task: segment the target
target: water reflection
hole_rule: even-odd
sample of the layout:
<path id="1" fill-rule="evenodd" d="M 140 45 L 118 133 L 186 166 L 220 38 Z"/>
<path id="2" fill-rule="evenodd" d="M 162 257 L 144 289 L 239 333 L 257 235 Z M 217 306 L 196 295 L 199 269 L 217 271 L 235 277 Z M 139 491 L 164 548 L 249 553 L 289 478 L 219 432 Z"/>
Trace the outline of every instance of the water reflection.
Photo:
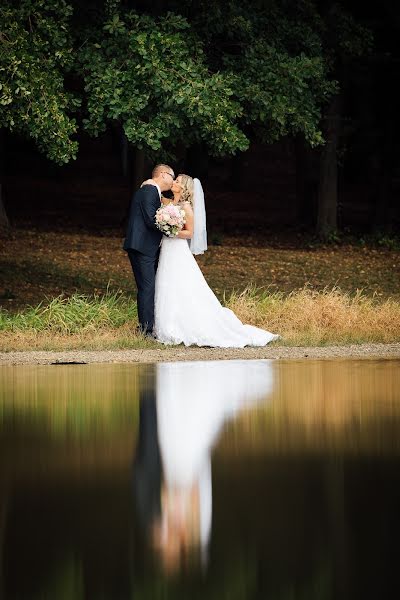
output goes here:
<path id="1" fill-rule="evenodd" d="M 142 390 L 140 402 L 140 420 L 139 439 L 135 469 L 135 485 L 138 507 L 152 545 L 159 555 L 166 571 L 174 572 L 184 563 L 194 564 L 198 558 L 205 566 L 211 527 L 212 509 L 211 451 L 225 422 L 255 403 L 266 399 L 272 388 L 273 376 L 270 361 L 221 361 L 208 362 L 165 363 L 157 365 L 155 388 Z"/>
<path id="2" fill-rule="evenodd" d="M 382 598 L 398 596 L 397 540 L 400 535 L 398 511 L 400 496 L 400 361 L 343 361 L 334 361 L 185 363 L 141 366 L 123 365 L 0 368 L 0 597 L 6 600 L 56 599 L 211 598 L 263 599 Z"/>

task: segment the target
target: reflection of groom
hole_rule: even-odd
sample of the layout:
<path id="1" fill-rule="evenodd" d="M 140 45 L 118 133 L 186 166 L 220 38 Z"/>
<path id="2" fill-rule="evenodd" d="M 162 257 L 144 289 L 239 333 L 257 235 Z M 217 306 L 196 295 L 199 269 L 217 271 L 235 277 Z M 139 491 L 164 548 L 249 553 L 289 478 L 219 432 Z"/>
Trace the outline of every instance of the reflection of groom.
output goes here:
<path id="1" fill-rule="evenodd" d="M 131 204 L 125 241 L 123 247 L 128 253 L 137 287 L 137 295 L 138 317 L 141 331 L 145 334 L 151 336 L 154 324 L 154 310 L 155 278 L 162 235 L 155 225 L 155 214 L 160 205 L 161 197 L 161 192 L 171 189 L 174 178 L 174 173 L 170 165 L 160 164 L 153 169 L 152 175 L 153 185 L 144 185 L 134 194 Z"/>
<path id="2" fill-rule="evenodd" d="M 160 519 L 161 509 L 161 483 L 162 473 L 161 460 L 158 439 L 156 396 L 154 387 L 149 386 L 149 382 L 142 381 L 140 392 L 138 441 L 135 456 L 133 474 L 134 491 L 138 516 L 146 536 L 150 535 L 154 523 Z"/>

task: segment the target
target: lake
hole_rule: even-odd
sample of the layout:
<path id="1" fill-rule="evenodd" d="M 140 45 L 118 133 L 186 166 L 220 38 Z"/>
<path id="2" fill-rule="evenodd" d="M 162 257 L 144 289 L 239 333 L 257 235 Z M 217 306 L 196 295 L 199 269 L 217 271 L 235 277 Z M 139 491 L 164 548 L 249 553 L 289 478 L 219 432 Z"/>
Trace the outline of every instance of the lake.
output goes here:
<path id="1" fill-rule="evenodd" d="M 0 366 L 0 597 L 5 600 L 202 599 L 258 599 L 285 600 L 398 598 L 400 585 L 397 577 L 400 492 L 400 360 L 330 360 L 243 360 L 161 363 L 154 365 L 119 364 L 95 365 Z"/>

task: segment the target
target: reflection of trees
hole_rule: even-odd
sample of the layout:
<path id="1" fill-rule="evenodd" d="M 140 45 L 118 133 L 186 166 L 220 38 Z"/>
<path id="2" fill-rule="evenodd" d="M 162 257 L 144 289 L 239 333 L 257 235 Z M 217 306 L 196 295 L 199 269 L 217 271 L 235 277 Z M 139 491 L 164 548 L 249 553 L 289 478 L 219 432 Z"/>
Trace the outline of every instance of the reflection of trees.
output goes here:
<path id="1" fill-rule="evenodd" d="M 271 402 L 256 413 L 248 410 L 227 428 L 238 433 L 242 449 L 272 448 L 287 451 L 303 446 L 321 448 L 331 442 L 358 451 L 377 440 L 376 429 L 396 421 L 400 416 L 399 390 L 400 386 L 400 370 L 396 361 L 369 361 L 367 368 L 362 368 L 363 362 L 339 361 L 315 361 L 306 364 L 302 361 L 275 363 L 274 368 L 277 381 L 271 396 Z M 51 431 L 53 438 L 62 441 L 65 437 L 90 438 L 95 434 L 113 437 L 114 431 L 138 420 L 139 368 L 111 365 L 91 366 L 18 367 L 18 377 L 5 367 L 0 388 L 0 431 L 9 421 L 24 425 L 31 431 Z M 394 438 L 390 435 L 381 437 L 380 444 L 391 444 Z"/>
<path id="2" fill-rule="evenodd" d="M 3 569 L 5 552 L 4 551 L 4 545 L 5 531 L 7 519 L 8 492 L 8 485 L 4 482 L 0 481 L 0 597 L 3 597 Z"/>
<path id="3" fill-rule="evenodd" d="M 328 460 L 324 470 L 325 478 L 326 497 L 328 532 L 333 564 L 335 572 L 335 578 L 333 584 L 333 597 L 343 600 L 351 598 L 349 586 L 349 555 L 351 551 L 349 546 L 351 542 L 347 520 L 348 516 L 346 509 L 345 497 L 346 495 L 344 466 L 342 457 L 338 457 Z"/>
<path id="4" fill-rule="evenodd" d="M 8 598 L 15 598 L 16 585 L 34 583 L 39 597 L 45 598 L 44 591 L 52 590 L 54 598 L 64 597 L 55 593 L 57 589 L 75 589 L 77 599 L 82 584 L 87 598 L 118 597 L 113 591 L 124 591 L 125 597 L 154 599 L 161 598 L 270 598 L 303 600 L 345 598 L 345 594 L 333 594 L 333 576 L 346 592 L 355 580 L 373 578 L 373 563 L 380 574 L 385 574 L 387 540 L 382 537 L 397 512 L 398 494 L 394 493 L 399 476 L 397 462 L 388 465 L 383 461 L 365 461 L 364 466 L 351 459 L 326 462 L 324 457 L 306 456 L 261 456 L 250 461 L 244 456 L 217 452 L 213 462 L 214 482 L 214 522 L 209 567 L 206 577 L 193 572 L 166 579 L 152 561 L 139 532 L 139 523 L 132 521 L 132 499 L 125 472 L 103 475 L 91 482 L 85 478 L 37 486 L 36 482 L 21 484 L 14 494 L 8 515 L 7 540 Z M 369 514 L 365 503 L 372 490 L 373 498 Z M 376 491 L 371 488 L 382 470 Z M 348 581 L 346 566 L 340 561 L 346 561 L 352 580 Z M 21 546 L 10 543 L 11 539 L 24 541 Z M 10 582 L 10 573 L 14 572 L 15 580 Z M 357 536 L 353 540 L 355 522 Z"/>
<path id="5" fill-rule="evenodd" d="M 66 556 L 63 560 L 58 563 L 54 571 L 45 582 L 39 597 L 45 600 L 55 599 L 60 600 L 85 600 L 84 586 L 82 568 L 82 563 L 72 554 Z"/>
<path id="6" fill-rule="evenodd" d="M 67 390 L 74 378 L 69 367 L 54 367 L 53 393 L 46 398 L 38 380 L 38 394 L 29 400 L 29 374 L 23 382 L 14 381 L 19 395 L 13 404 L 5 393 L 0 398 L 1 439 L 0 524 L 0 554 L 3 542 L 4 590 L 0 588 L 5 600 L 18 597 L 25 598 L 30 583 L 39 598 L 94 598 L 109 597 L 198 599 L 209 598 L 304 600 L 344 598 L 388 597 L 395 570 L 396 551 L 394 547 L 398 537 L 399 473 L 395 437 L 399 428 L 398 379 L 397 364 L 386 362 L 368 370 L 337 363 L 295 363 L 274 365 L 280 380 L 268 405 L 244 413 L 228 426 L 213 456 L 213 532 L 207 576 L 194 571 L 166 579 L 151 559 L 133 511 L 132 494 L 129 478 L 138 420 L 137 394 L 143 385 L 127 366 L 110 381 L 111 372 L 97 371 L 94 381 L 78 366 L 80 384 Z M 81 429 L 72 426 L 74 405 L 83 409 L 87 390 L 89 417 L 80 419 Z M 27 465 L 17 459 L 21 443 L 32 452 L 32 463 Z M 59 426 L 52 428 L 56 399 L 60 398 Z M 64 383 L 57 388 L 57 373 L 61 373 Z M 15 436 L 5 436 L 13 422 Z M 143 448 L 136 453 L 137 462 L 143 457 Z M 92 382 L 96 387 L 96 394 L 89 391 Z"/>
<path id="7" fill-rule="evenodd" d="M 242 451 L 256 452 L 265 451 L 287 453 L 309 450 L 316 452 L 336 450 L 352 453 L 387 452 L 399 452 L 398 430 L 400 425 L 400 371 L 398 361 L 331 361 L 319 360 L 307 364 L 303 361 L 282 362 L 274 364 L 277 383 L 271 396 L 271 403 L 254 413 L 240 417 L 230 428 L 240 440 Z M 228 444 L 221 440 L 225 451 L 229 452 Z"/>
<path id="8" fill-rule="evenodd" d="M 301 361 L 277 365 L 279 372 L 279 385 L 275 389 L 273 405 L 277 416 L 284 415 L 292 421 L 301 423 L 308 427 L 340 428 L 355 421 L 359 423 L 366 419 L 373 419 L 381 415 L 400 415 L 399 397 L 400 381 L 399 361 L 373 361 L 359 362 L 344 360 L 329 361 L 321 360 L 306 364 Z"/>

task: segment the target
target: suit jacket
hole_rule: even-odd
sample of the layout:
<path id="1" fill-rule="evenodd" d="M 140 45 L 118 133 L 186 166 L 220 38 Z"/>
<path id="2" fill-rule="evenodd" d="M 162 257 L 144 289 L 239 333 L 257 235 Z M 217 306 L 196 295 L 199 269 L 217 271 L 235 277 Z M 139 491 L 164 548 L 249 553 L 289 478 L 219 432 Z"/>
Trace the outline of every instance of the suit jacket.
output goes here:
<path id="1" fill-rule="evenodd" d="M 155 257 L 159 249 L 162 234 L 155 225 L 155 214 L 160 205 L 160 199 L 158 191 L 156 187 L 152 185 L 145 185 L 135 192 L 131 202 L 129 217 L 126 235 L 123 247 L 126 250 L 136 250 L 147 256 Z"/>

